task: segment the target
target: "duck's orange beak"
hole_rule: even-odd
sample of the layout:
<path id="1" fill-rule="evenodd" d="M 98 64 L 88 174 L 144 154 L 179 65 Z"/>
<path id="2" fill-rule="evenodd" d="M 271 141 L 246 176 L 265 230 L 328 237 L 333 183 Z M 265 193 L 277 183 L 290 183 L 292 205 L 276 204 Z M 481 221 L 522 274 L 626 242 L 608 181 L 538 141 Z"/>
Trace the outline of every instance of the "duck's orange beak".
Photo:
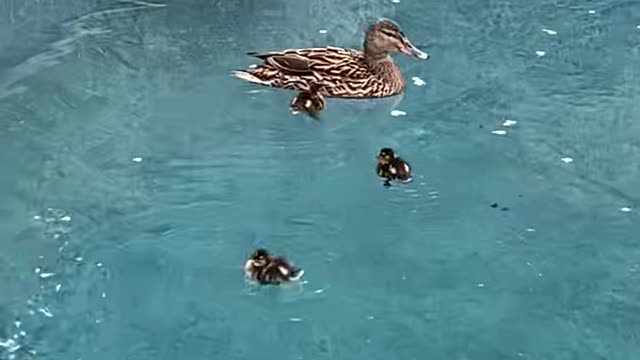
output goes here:
<path id="1" fill-rule="evenodd" d="M 424 60 L 426 60 L 430 57 L 427 53 L 422 51 L 414 46 L 406 37 L 401 38 L 403 42 L 403 46 L 400 50 L 405 54 L 412 57 L 418 58 Z"/>

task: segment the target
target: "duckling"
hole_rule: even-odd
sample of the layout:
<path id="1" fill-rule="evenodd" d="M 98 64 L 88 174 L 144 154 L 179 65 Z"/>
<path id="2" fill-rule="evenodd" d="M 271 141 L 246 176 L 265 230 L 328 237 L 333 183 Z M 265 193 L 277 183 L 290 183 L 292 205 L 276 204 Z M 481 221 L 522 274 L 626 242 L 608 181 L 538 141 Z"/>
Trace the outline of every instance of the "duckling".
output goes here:
<path id="1" fill-rule="evenodd" d="M 290 107 L 291 113 L 294 115 L 304 112 L 314 119 L 318 121 L 320 113 L 321 113 L 325 106 L 325 99 L 319 92 L 321 85 L 314 83 L 310 85 L 310 86 L 308 91 L 300 91 L 298 95 L 293 98 Z"/>
<path id="2" fill-rule="evenodd" d="M 249 279 L 257 282 L 261 285 L 279 285 L 283 283 L 295 281 L 301 278 L 304 272 L 301 268 L 297 267 L 281 256 L 273 257 L 266 249 L 260 248 L 253 251 L 246 262 L 244 268 L 245 276 Z"/>
<path id="3" fill-rule="evenodd" d="M 383 185 L 387 187 L 391 186 L 390 181 L 393 180 L 399 180 L 405 183 L 412 181 L 411 172 L 411 168 L 408 163 L 396 155 L 392 148 L 382 148 L 377 156 L 378 162 L 376 169 L 378 176 L 386 179 Z"/>

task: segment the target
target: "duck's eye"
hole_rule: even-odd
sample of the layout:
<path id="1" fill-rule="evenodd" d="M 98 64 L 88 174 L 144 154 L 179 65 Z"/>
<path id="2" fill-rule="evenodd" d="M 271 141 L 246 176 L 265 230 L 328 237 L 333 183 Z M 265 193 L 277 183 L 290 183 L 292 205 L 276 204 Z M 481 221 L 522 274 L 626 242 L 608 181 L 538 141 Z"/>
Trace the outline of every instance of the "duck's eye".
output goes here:
<path id="1" fill-rule="evenodd" d="M 386 35 L 390 37 L 395 37 L 396 35 L 396 33 L 390 30 L 382 30 L 382 32 Z"/>

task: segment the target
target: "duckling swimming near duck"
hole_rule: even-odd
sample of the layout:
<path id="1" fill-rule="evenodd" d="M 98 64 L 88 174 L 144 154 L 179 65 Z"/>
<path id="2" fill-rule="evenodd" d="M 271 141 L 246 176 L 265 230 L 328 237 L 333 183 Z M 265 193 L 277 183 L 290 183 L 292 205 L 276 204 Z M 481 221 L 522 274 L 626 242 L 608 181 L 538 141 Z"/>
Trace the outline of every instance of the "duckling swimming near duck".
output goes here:
<path id="1" fill-rule="evenodd" d="M 266 249 L 260 248 L 252 252 L 244 267 L 245 276 L 249 279 L 257 282 L 261 285 L 279 285 L 283 283 L 295 281 L 301 278 L 304 272 L 301 268 L 297 267 L 281 256 L 273 257 Z"/>
<path id="2" fill-rule="evenodd" d="M 412 181 L 411 172 L 411 168 L 408 163 L 396 155 L 393 149 L 389 148 L 382 148 L 377 156 L 378 162 L 376 169 L 378 176 L 386 179 L 383 185 L 387 187 L 391 186 L 390 181 L 395 180 L 399 180 L 405 183 Z"/>
<path id="3" fill-rule="evenodd" d="M 321 85 L 313 83 L 310 86 L 308 91 L 301 91 L 298 95 L 294 97 L 291 103 L 290 108 L 292 114 L 296 115 L 302 112 L 306 113 L 314 119 L 318 120 L 321 113 L 325 106 L 325 99 L 319 92 Z"/>

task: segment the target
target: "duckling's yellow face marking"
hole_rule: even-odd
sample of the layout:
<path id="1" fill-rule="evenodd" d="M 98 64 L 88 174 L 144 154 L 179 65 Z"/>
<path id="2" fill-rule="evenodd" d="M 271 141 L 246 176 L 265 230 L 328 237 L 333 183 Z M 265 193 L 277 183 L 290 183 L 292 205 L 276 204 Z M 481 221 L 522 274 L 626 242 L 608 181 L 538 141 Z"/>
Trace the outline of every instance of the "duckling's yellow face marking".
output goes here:
<path id="1" fill-rule="evenodd" d="M 266 259 L 262 258 L 258 258 L 260 259 L 254 259 L 253 262 L 253 266 L 256 267 L 262 267 L 266 266 L 267 262 Z"/>
<path id="2" fill-rule="evenodd" d="M 257 249 L 251 254 L 249 262 L 250 261 L 251 261 L 253 266 L 256 267 L 261 267 L 266 266 L 267 263 L 269 258 L 269 252 L 264 249 Z"/>
<path id="3" fill-rule="evenodd" d="M 385 159 L 388 161 L 389 161 L 395 157 L 395 154 L 391 148 L 382 148 L 379 153 L 378 156 L 379 159 Z"/>
<path id="4" fill-rule="evenodd" d="M 390 153 L 381 152 L 377 157 L 380 163 L 383 164 L 387 164 L 393 159 L 393 155 L 389 154 Z"/>

